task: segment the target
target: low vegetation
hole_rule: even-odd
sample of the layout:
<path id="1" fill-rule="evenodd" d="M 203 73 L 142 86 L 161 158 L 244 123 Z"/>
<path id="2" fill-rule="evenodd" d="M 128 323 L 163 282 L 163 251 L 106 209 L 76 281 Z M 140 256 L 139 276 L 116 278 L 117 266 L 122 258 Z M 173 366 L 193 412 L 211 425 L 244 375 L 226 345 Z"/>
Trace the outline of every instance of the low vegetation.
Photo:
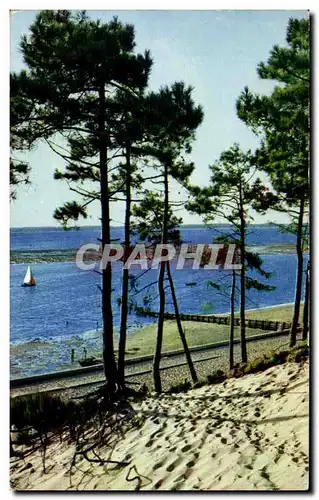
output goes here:
<path id="1" fill-rule="evenodd" d="M 293 348 L 289 350 L 285 350 L 277 352 L 272 352 L 245 364 L 242 364 L 235 366 L 230 375 L 237 378 L 244 375 L 258 372 L 263 371 L 273 366 L 283 364 L 286 362 L 301 362 L 306 360 L 309 355 L 309 348 L 307 342 L 302 342 Z"/>
<path id="2" fill-rule="evenodd" d="M 246 311 L 246 319 L 266 320 L 270 321 L 291 322 L 293 311 L 293 304 L 291 305 L 276 307 L 272 308 L 260 309 L 253 311 Z M 301 304 L 300 313 L 300 318 L 302 318 L 303 310 L 303 304 Z"/>
<path id="3" fill-rule="evenodd" d="M 189 347 L 204 345 L 224 341 L 228 341 L 229 337 L 229 325 L 224 325 L 210 324 L 195 322 L 182 322 Z M 136 356 L 149 355 L 154 353 L 154 349 L 156 337 L 156 324 L 150 325 L 135 333 L 127 339 L 127 356 L 130 357 Z M 164 322 L 163 345 L 163 353 L 184 348 L 183 347 L 179 337 L 176 322 L 168 320 Z M 247 337 L 261 333 L 266 333 L 266 331 L 255 329 L 247 329 Z M 235 339 L 239 337 L 239 327 L 235 328 Z"/>
<path id="4" fill-rule="evenodd" d="M 24 460 L 35 451 L 39 451 L 41 455 L 43 472 L 47 473 L 46 454 L 49 445 L 56 439 L 74 444 L 74 454 L 70 464 L 70 484 L 72 488 L 72 470 L 76 465 L 77 458 L 84 459 L 90 462 L 95 462 L 101 465 L 109 463 L 121 468 L 130 464 L 126 461 L 113 460 L 112 456 L 115 442 L 119 442 L 128 430 L 142 425 L 144 419 L 135 415 L 134 409 L 124 398 L 115 400 L 110 397 L 105 397 L 105 388 L 102 393 L 100 389 L 77 404 L 71 401 L 64 401 L 60 398 L 46 393 L 41 393 L 13 398 L 11 400 L 11 416 L 10 455 Z M 101 448 L 108 450 L 108 459 L 102 460 L 99 455 Z M 93 459 L 87 455 L 91 452 L 95 455 Z"/>
<path id="5" fill-rule="evenodd" d="M 258 358 L 253 361 L 245 363 L 240 363 L 235 365 L 234 369 L 228 372 L 227 374 L 221 370 L 217 370 L 204 379 L 199 381 L 191 387 L 190 381 L 185 380 L 183 383 L 172 386 L 168 392 L 171 393 L 186 392 L 191 388 L 199 388 L 205 385 L 209 385 L 221 383 L 227 379 L 233 377 L 238 378 L 242 376 L 259 372 L 264 371 L 274 366 L 283 364 L 287 362 L 295 362 L 300 363 L 306 360 L 309 355 L 309 347 L 307 342 L 300 342 L 297 346 L 288 350 L 269 352 L 262 357 Z"/>
<path id="6" fill-rule="evenodd" d="M 16 429 L 11 434 L 11 443 L 28 445 L 40 442 L 38 446 L 45 449 L 53 437 L 58 436 L 66 438 L 79 444 L 86 431 L 92 426 L 105 427 L 107 423 L 111 430 L 114 422 L 119 422 L 119 416 L 124 419 L 123 404 L 126 409 L 131 407 L 127 401 L 113 401 L 102 396 L 99 390 L 79 402 L 67 401 L 57 396 L 53 396 L 47 393 L 39 393 L 11 398 L 10 409 L 12 429 Z M 198 388 L 205 385 L 218 384 L 232 377 L 238 378 L 245 375 L 264 371 L 271 367 L 289 362 L 301 363 L 309 357 L 309 347 L 307 342 L 301 342 L 296 346 L 288 350 L 269 353 L 254 361 L 235 365 L 234 369 L 226 373 L 221 370 L 217 370 L 193 385 L 187 380 L 173 386 L 166 392 L 170 394 L 177 393 L 184 393 L 193 388 Z M 134 420 L 134 411 L 131 412 L 130 425 L 138 425 L 142 423 Z M 146 396 L 147 392 L 136 395 L 140 398 Z"/>
<path id="7" fill-rule="evenodd" d="M 65 401 L 59 397 L 46 393 L 40 392 L 40 393 L 25 395 L 11 398 L 10 409 L 11 425 L 16 427 L 19 430 L 29 428 L 39 432 L 44 432 L 53 431 L 62 427 L 68 423 L 72 435 L 72 429 L 80 422 L 85 419 L 89 421 L 91 417 L 97 412 L 97 406 L 87 399 L 80 404 L 77 404 L 71 401 Z"/>
<path id="8" fill-rule="evenodd" d="M 213 323 L 202 323 L 189 321 L 182 322 L 189 347 L 202 345 L 229 340 L 229 325 L 220 325 Z M 157 325 L 153 323 L 133 333 L 127 340 L 127 357 L 132 357 L 153 354 L 155 347 Z M 293 309 L 291 305 L 270 309 L 264 309 L 256 311 L 247 311 L 246 316 L 249 319 L 267 320 L 285 322 L 290 322 Z M 176 322 L 172 320 L 166 320 L 164 323 L 163 340 L 163 344 L 162 348 L 163 352 L 177 350 L 183 348 L 177 329 Z M 246 333 L 247 337 L 261 333 L 266 333 L 266 331 L 252 328 L 246 328 Z M 234 338 L 238 339 L 240 335 L 239 327 L 235 327 Z"/>

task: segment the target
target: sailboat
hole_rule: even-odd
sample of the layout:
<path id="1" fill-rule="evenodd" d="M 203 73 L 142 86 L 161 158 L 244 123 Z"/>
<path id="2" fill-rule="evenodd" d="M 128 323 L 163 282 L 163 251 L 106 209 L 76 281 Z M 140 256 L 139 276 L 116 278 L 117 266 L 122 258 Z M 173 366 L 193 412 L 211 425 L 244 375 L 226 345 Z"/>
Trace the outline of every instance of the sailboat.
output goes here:
<path id="1" fill-rule="evenodd" d="M 31 268 L 29 265 L 22 285 L 23 286 L 35 286 L 35 282 L 34 278 L 32 274 Z"/>

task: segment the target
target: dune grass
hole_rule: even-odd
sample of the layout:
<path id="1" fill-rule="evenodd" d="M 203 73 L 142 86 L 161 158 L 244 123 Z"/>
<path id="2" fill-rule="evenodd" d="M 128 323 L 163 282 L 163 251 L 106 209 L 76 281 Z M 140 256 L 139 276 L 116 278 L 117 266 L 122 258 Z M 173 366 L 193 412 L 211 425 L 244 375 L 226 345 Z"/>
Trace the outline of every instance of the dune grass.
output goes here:
<path id="1" fill-rule="evenodd" d="M 182 323 L 189 347 L 203 345 L 228 340 L 229 336 L 229 325 L 224 325 L 210 324 L 186 321 Z M 126 351 L 128 356 L 140 356 L 154 353 L 157 329 L 156 323 L 146 327 L 130 336 L 127 341 L 127 347 Z M 180 349 L 183 347 L 179 337 L 176 322 L 172 320 L 166 320 L 164 324 L 162 352 Z M 246 328 L 246 336 L 254 335 L 267 332 L 257 329 L 252 329 Z M 239 338 L 240 330 L 237 326 L 234 334 L 235 338 Z"/>
<path id="2" fill-rule="evenodd" d="M 229 326 L 225 325 L 208 324 L 204 323 L 186 321 L 182 323 L 189 346 L 202 345 L 222 341 L 228 338 L 229 334 Z M 127 340 L 127 354 L 137 356 L 150 354 L 154 353 L 157 329 L 157 324 L 155 323 L 145 327 L 131 335 Z M 180 340 L 177 328 L 176 321 L 170 320 L 164 321 L 163 342 L 162 351 L 168 351 L 182 349 L 182 344 Z M 239 329 L 236 329 L 235 337 L 239 335 Z"/>
<path id="3" fill-rule="evenodd" d="M 229 325 L 221 325 L 187 321 L 182 322 L 188 343 L 189 347 L 203 345 L 228 340 L 229 336 Z M 127 340 L 127 348 L 126 350 L 128 357 L 148 355 L 154 353 L 156 338 L 157 324 L 153 323 L 132 334 Z M 291 321 L 292 311 L 292 306 L 284 306 L 281 308 L 269 309 L 247 312 L 247 318 L 285 322 Z M 164 324 L 163 341 L 162 352 L 182 349 L 182 345 L 179 336 L 177 328 L 176 321 L 170 320 L 166 320 Z M 266 331 L 257 329 L 246 328 L 246 337 L 262 333 L 266 333 Z M 239 339 L 240 331 L 239 327 L 236 327 L 234 336 Z"/>
<path id="4" fill-rule="evenodd" d="M 246 317 L 250 319 L 265 320 L 274 321 L 287 322 L 291 322 L 293 313 L 293 305 L 287 305 L 289 306 L 276 307 L 274 308 L 262 309 L 254 311 L 246 311 Z M 301 304 L 300 311 L 300 317 L 299 322 L 301 322 L 302 315 L 303 311 L 303 304 Z"/>

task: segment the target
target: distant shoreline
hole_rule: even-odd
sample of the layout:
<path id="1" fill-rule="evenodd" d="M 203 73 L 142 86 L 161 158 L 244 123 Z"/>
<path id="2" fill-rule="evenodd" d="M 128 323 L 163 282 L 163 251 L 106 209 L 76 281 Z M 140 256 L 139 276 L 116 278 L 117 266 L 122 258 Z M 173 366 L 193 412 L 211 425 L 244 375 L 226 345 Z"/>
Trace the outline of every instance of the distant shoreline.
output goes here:
<path id="1" fill-rule="evenodd" d="M 294 302 L 290 302 L 288 303 L 283 303 L 270 306 L 263 306 L 256 308 L 249 309 L 245 309 L 246 312 L 257 311 L 267 309 L 272 309 L 284 307 L 293 306 L 294 304 Z"/>
<path id="2" fill-rule="evenodd" d="M 49 230 L 63 230 L 62 226 L 13 226 L 9 229 L 14 231 L 19 230 L 38 230 L 42 229 Z M 208 229 L 215 227 L 219 227 L 232 226 L 228 223 L 216 223 L 208 225 L 199 223 L 197 224 L 182 224 L 178 227 L 186 228 L 190 228 L 201 227 Z M 76 226 L 76 228 L 70 228 L 69 231 L 85 229 L 99 229 L 102 227 L 98 225 L 83 225 L 81 226 Z M 271 223 L 253 223 L 249 226 L 258 227 L 268 227 L 272 226 L 275 227 L 275 224 Z M 111 229 L 113 228 L 115 229 L 124 228 L 124 224 L 122 225 L 111 225 Z M 279 223 L 283 226 L 290 225 L 287 223 Z"/>
<path id="3" fill-rule="evenodd" d="M 10 264 L 34 264 L 41 263 L 64 262 L 74 262 L 76 254 L 78 249 L 64 249 L 58 250 L 54 249 L 36 250 L 31 249 L 29 250 L 10 250 Z M 248 247 L 251 251 L 255 251 L 261 256 L 265 255 L 296 254 L 295 245 L 289 244 L 272 244 L 268 245 L 251 245 Z M 305 255 L 307 252 L 305 249 Z"/>

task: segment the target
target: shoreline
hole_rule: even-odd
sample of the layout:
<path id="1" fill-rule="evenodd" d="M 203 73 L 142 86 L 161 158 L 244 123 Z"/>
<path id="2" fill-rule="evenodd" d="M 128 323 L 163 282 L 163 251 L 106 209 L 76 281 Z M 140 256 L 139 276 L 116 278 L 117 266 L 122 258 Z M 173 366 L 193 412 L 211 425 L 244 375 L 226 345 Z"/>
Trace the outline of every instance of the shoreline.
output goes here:
<path id="1" fill-rule="evenodd" d="M 52 338 L 46 339 L 41 339 L 39 337 L 32 339 L 25 342 L 22 340 L 10 341 L 10 347 L 23 345 L 28 344 L 34 344 L 39 346 L 43 343 L 45 345 L 52 342 L 57 342 L 58 338 L 57 338 L 52 341 Z M 256 308 L 251 308 L 244 310 L 247 312 L 251 312 L 275 309 L 277 308 L 294 306 L 292 301 L 288 303 L 283 303 L 267 306 L 263 306 Z M 128 331 L 129 336 L 133 335 L 138 332 L 157 322 L 156 316 L 153 320 L 139 328 L 133 327 L 133 329 Z M 97 331 L 92 329 L 90 330 L 85 330 L 77 333 L 71 334 L 70 337 L 73 335 L 86 335 L 90 333 L 98 334 L 102 332 L 101 328 Z M 222 312 L 224 313 L 208 314 L 203 314 L 203 316 L 226 316 L 230 314 L 230 312 Z M 239 310 L 235 310 L 235 314 L 239 314 Z M 182 313 L 185 314 L 193 314 L 193 313 Z M 165 321 L 171 321 L 166 319 L 165 319 Z M 195 315 L 199 313 L 194 313 Z M 303 304 L 303 301 L 300 302 Z"/>
<path id="2" fill-rule="evenodd" d="M 291 302 L 287 303 L 283 303 L 267 306 L 263 306 L 255 308 L 245 309 L 246 314 L 247 313 L 251 312 L 268 310 L 293 306 L 294 302 Z M 221 317 L 230 315 L 230 312 L 226 312 L 224 313 L 211 314 L 207 315 L 203 314 L 203 316 L 212 316 Z M 239 309 L 235 311 L 235 314 L 239 314 L 240 310 Z M 187 314 L 193 314 L 191 313 L 184 313 Z M 301 301 L 301 304 L 303 304 L 303 301 Z"/>
<path id="3" fill-rule="evenodd" d="M 77 248 L 67 248 L 63 249 L 10 249 L 10 264 L 35 264 L 59 262 L 63 262 L 70 263 L 75 262 L 76 255 L 79 249 Z M 265 244 L 247 245 L 247 248 L 258 253 L 260 256 L 294 254 L 297 252 L 294 244 L 271 243 L 269 244 Z M 99 260 L 100 256 L 95 252 L 91 252 L 86 256 L 85 260 L 89 262 Z M 308 249 L 304 250 L 305 255 L 308 255 L 309 251 Z M 193 246 L 193 243 L 188 243 L 188 246 Z M 205 245 L 209 245 L 206 242 Z"/>
<path id="4" fill-rule="evenodd" d="M 288 302 L 290 303 L 285 303 L 277 304 L 269 306 L 264 306 L 257 308 L 247 309 L 245 310 L 246 312 L 263 310 L 280 308 L 281 307 L 286 307 L 293 306 L 294 304 L 294 302 Z M 301 304 L 303 304 L 303 301 L 301 301 Z M 229 312 L 228 314 L 230 314 Z"/>
<path id="5" fill-rule="evenodd" d="M 23 344 L 11 344 L 11 376 L 16 379 L 34 375 L 38 376 L 55 371 L 61 371 L 78 367 L 78 361 L 83 355 L 83 344 L 88 348 L 88 356 L 101 357 L 99 345 L 93 345 L 85 344 L 85 337 L 76 347 L 71 336 L 60 343 L 43 341 L 37 342 L 28 341 Z M 189 347 L 227 341 L 229 334 L 229 327 L 225 325 L 187 321 L 183 322 Z M 134 357 L 147 356 L 153 354 L 156 335 L 156 318 L 154 322 L 146 324 L 140 328 L 136 329 L 128 335 L 126 351 L 127 359 Z M 164 325 L 165 330 L 164 335 L 163 351 L 174 351 L 182 348 L 178 334 L 175 320 L 165 320 Z M 269 311 L 280 311 L 278 315 L 281 319 L 290 316 L 291 303 L 279 304 L 256 309 L 247 310 L 247 313 L 262 315 L 267 319 L 267 314 L 272 315 L 277 313 Z M 266 332 L 257 329 L 247 329 L 247 336 L 255 335 Z M 75 362 L 71 363 L 68 356 L 72 348 L 75 348 Z M 235 338 L 239 337 L 239 331 L 236 327 Z M 52 363 L 54 359 L 56 362 L 55 369 Z M 48 367 L 48 359 L 52 364 Z M 61 352 L 67 354 L 61 357 Z M 273 316 L 272 320 L 278 320 Z M 29 360 L 33 360 L 31 365 Z"/>

